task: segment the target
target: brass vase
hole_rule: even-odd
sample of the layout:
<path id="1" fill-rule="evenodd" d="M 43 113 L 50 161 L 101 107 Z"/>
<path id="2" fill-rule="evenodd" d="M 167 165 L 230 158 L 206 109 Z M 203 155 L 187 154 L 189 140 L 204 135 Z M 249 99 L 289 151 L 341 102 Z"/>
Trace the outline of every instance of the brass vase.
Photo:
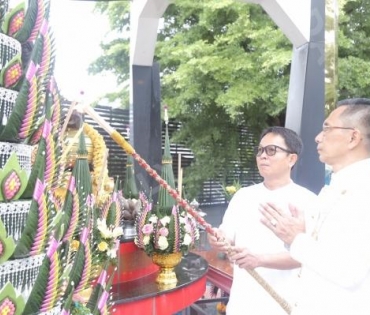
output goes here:
<path id="1" fill-rule="evenodd" d="M 181 262 L 182 256 L 182 252 L 175 252 L 177 253 L 164 254 L 158 253 L 154 253 L 152 257 L 152 262 L 160 267 L 159 273 L 155 281 L 164 289 L 169 288 L 175 287 L 177 283 L 177 279 L 176 274 L 174 270 L 177 265 Z"/>

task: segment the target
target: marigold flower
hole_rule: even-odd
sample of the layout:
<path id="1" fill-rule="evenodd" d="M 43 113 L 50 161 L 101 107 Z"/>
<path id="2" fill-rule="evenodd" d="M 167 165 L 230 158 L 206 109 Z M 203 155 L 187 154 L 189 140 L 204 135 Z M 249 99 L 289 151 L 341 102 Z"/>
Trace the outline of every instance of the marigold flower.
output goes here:
<path id="1" fill-rule="evenodd" d="M 71 243 L 70 248 L 71 246 L 72 251 L 77 251 L 79 247 L 79 243 L 80 244 L 78 240 L 73 240 Z"/>
<path id="2" fill-rule="evenodd" d="M 232 195 L 237 191 L 236 187 L 234 186 L 228 186 L 225 188 L 228 193 Z"/>
<path id="3" fill-rule="evenodd" d="M 103 241 L 99 243 L 98 246 L 99 251 L 103 252 L 107 250 L 108 248 L 108 244 L 104 241 Z"/>

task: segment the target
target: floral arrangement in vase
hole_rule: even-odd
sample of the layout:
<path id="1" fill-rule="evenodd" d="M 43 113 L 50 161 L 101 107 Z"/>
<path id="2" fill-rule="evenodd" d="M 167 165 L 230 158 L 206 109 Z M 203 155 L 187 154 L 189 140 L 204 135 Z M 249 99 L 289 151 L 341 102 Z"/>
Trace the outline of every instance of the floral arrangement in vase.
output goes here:
<path id="1" fill-rule="evenodd" d="M 137 217 L 136 222 L 136 236 L 134 240 L 136 245 L 144 250 L 148 256 L 152 256 L 154 253 L 167 254 L 179 252 L 186 254 L 195 244 L 198 239 L 199 241 L 199 231 L 194 218 L 184 210 L 175 205 L 170 210 L 164 211 L 158 207 L 156 209 L 152 209 L 152 204 L 142 197 L 143 208 Z"/>

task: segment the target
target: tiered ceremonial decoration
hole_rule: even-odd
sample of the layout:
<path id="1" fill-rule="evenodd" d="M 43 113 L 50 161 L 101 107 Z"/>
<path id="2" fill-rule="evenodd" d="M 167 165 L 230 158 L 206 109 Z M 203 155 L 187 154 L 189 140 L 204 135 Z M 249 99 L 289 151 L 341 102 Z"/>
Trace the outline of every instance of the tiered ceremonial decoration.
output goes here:
<path id="1" fill-rule="evenodd" d="M 141 201 L 139 197 L 139 192 L 136 183 L 133 158 L 129 155 L 127 158 L 126 170 L 124 183 L 123 190 L 123 194 L 120 195 L 119 198 L 122 209 L 122 224 L 124 231 L 125 238 L 132 238 L 136 236 L 136 231 L 134 226 L 136 217 L 140 211 L 142 206 Z M 129 131 L 128 134 L 129 137 Z"/>
<path id="2" fill-rule="evenodd" d="M 72 169 L 67 174 L 63 156 L 68 155 L 68 150 L 63 142 L 64 136 L 61 124 L 61 108 L 59 91 L 53 78 L 54 53 L 52 33 L 48 23 L 50 2 L 46 0 L 31 0 L 9 9 L 7 0 L 0 0 L 0 18 L 1 24 L 0 45 L 1 56 L 0 89 L 0 280 L 0 314 L 83 314 L 99 315 L 108 313 L 109 292 L 112 276 L 106 272 L 116 255 L 117 239 L 122 232 L 118 227 L 121 212 L 117 201 L 117 190 L 109 195 L 99 204 L 95 201 L 103 190 L 92 185 L 84 132 L 77 137 L 78 148 Z M 101 150 L 96 150 L 96 156 L 92 164 L 94 177 L 108 173 L 101 161 Z M 109 246 L 102 248 L 104 239 Z M 90 287 L 93 279 L 98 285 Z"/>
<path id="3" fill-rule="evenodd" d="M 162 287 L 167 288 L 176 285 L 177 281 L 176 275 L 173 268 L 181 261 L 182 255 L 187 253 L 199 238 L 199 234 L 194 217 L 176 204 L 178 203 L 168 192 L 164 187 L 160 186 L 158 204 L 153 206 L 151 202 L 142 197 L 143 205 L 143 209 L 136 219 L 136 231 L 135 244 L 153 258 L 153 262 L 161 267 L 156 280 Z M 162 161 L 162 169 L 161 174 L 170 187 L 175 187 L 175 182 L 172 165 L 172 157 L 170 151 L 170 145 L 168 131 L 168 121 L 167 110 L 165 107 L 165 122 L 166 126 L 165 137 L 165 146 Z"/>

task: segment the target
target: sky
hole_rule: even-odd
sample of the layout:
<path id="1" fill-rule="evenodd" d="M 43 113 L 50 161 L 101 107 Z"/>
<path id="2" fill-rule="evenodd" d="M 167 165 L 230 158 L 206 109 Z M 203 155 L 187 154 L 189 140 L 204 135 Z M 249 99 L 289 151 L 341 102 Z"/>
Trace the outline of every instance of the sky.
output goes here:
<path id="1" fill-rule="evenodd" d="M 109 30 L 109 24 L 107 18 L 93 11 L 96 2 L 92 1 L 51 0 L 51 12 L 49 21 L 54 34 L 56 49 L 56 62 L 54 73 L 57 83 L 62 95 L 71 101 L 77 100 L 81 100 L 81 91 L 84 92 L 84 102 L 92 102 L 101 98 L 101 96 L 116 89 L 116 84 L 115 77 L 111 74 L 88 75 L 88 70 L 89 65 L 102 54 L 100 43 L 104 38 Z M 28 0 L 10 0 L 10 8 L 22 2 L 28 3 Z M 99 102 L 100 105 L 105 102 Z"/>
<path id="2" fill-rule="evenodd" d="M 100 43 L 104 38 L 109 29 L 109 25 L 107 18 L 97 13 L 93 13 L 95 2 L 89 1 L 51 0 L 51 10 L 50 23 L 55 36 L 56 48 L 56 63 L 54 74 L 59 88 L 63 96 L 72 101 L 80 98 L 81 91 L 84 91 L 84 102 L 91 102 L 100 98 L 100 96 L 115 89 L 116 85 L 115 79 L 113 75 L 105 74 L 90 76 L 87 71 L 88 65 L 101 55 Z"/>

